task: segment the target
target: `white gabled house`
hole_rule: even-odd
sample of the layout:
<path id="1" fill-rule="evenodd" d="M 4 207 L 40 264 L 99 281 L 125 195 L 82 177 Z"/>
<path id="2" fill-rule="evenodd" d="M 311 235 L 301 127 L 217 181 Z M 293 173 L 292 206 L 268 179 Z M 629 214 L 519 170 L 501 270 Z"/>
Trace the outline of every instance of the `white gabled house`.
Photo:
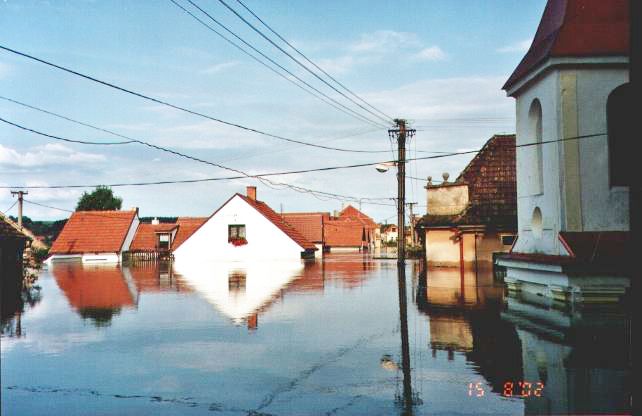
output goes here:
<path id="1" fill-rule="evenodd" d="M 303 257 L 314 257 L 315 245 L 307 240 L 295 229 L 285 221 L 265 203 L 256 199 L 256 187 L 248 186 L 246 195 L 235 194 L 217 210 L 173 252 L 176 263 L 209 260 L 223 261 L 288 260 L 299 259 Z"/>

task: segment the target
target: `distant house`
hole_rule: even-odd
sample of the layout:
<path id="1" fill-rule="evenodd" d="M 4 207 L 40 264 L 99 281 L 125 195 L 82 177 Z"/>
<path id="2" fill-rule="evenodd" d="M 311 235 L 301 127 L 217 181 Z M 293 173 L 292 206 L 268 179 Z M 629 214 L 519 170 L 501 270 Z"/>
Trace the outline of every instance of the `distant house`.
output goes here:
<path id="1" fill-rule="evenodd" d="M 281 218 L 293 227 L 309 241 L 316 245 L 317 251 L 315 252 L 315 256 L 321 256 L 325 248 L 325 237 L 324 230 L 325 224 L 330 218 L 330 212 L 294 212 L 290 213 L 282 213 Z"/>
<path id="2" fill-rule="evenodd" d="M 85 263 L 118 263 L 122 261 L 123 253 L 129 250 L 139 224 L 138 208 L 132 210 L 122 211 L 77 211 L 72 214 L 50 249 L 46 264 L 66 260 L 79 260 Z"/>
<path id="3" fill-rule="evenodd" d="M 144 259 L 170 258 L 174 250 L 180 246 L 195 230 L 207 220 L 207 217 L 177 217 L 176 222 L 168 223 L 160 223 L 156 218 L 150 223 L 141 223 L 138 227 L 128 253 L 131 258 Z"/>
<path id="4" fill-rule="evenodd" d="M 324 230 L 325 244 L 328 251 L 366 251 L 374 248 L 376 233 L 378 226 L 370 217 L 348 204 L 337 216 L 329 218 L 324 224 Z"/>
<path id="5" fill-rule="evenodd" d="M 422 232 L 428 265 L 441 266 L 456 266 L 462 263 L 492 265 L 493 253 L 508 251 L 513 242 L 517 227 L 517 204 L 515 162 L 515 135 L 495 135 L 489 140 L 461 173 L 454 182 L 447 182 L 446 175 L 442 184 L 427 183 L 427 213 L 419 222 L 417 226 Z"/>
<path id="6" fill-rule="evenodd" d="M 246 195 L 235 194 L 218 209 L 174 250 L 173 254 L 177 263 L 198 260 L 240 261 L 255 260 L 273 260 L 296 259 L 313 256 L 316 249 L 315 245 L 284 220 L 266 204 L 256 199 L 256 187 L 249 186 Z"/>
<path id="7" fill-rule="evenodd" d="M 396 224 L 385 224 L 381 226 L 381 230 L 380 232 L 381 238 L 384 243 L 391 243 L 396 241 L 398 237 L 398 230 Z"/>
<path id="8" fill-rule="evenodd" d="M 531 46 L 503 87 L 508 96 L 515 98 L 517 145 L 534 144 L 517 149 L 517 179 L 519 236 L 510 254 L 497 261 L 508 269 L 505 280 L 510 291 L 523 291 L 565 302 L 617 301 L 629 285 L 626 269 L 629 240 L 629 186 L 640 178 L 630 174 L 639 162 L 637 154 L 628 147 L 640 137 L 632 121 L 638 116 L 629 77 L 630 21 L 629 1 L 612 1 L 548 0 Z"/>

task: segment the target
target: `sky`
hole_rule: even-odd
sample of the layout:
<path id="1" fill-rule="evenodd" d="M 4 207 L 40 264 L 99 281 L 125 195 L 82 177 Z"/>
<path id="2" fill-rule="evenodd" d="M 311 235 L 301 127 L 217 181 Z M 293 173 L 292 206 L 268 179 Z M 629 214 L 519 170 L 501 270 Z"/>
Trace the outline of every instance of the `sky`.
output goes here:
<path id="1" fill-rule="evenodd" d="M 186 113 L 124 93 L 4 51 L 0 49 L 0 96 L 251 174 L 297 170 L 383 161 L 394 158 L 386 126 L 375 126 L 337 110 L 265 68 L 200 24 L 169 0 L 145 1 L 32 1 L 0 0 L 0 44 L 128 89 L 220 119 L 284 137 L 340 148 L 388 151 L 381 153 L 338 152 L 285 142 Z M 500 89 L 530 45 L 545 5 L 545 0 L 425 1 L 329 1 L 243 0 L 252 11 L 309 58 L 367 102 L 392 117 L 406 119 L 417 132 L 408 144 L 408 158 L 430 155 L 416 151 L 445 152 L 479 149 L 495 133 L 515 133 L 515 102 Z M 134 143 L 109 146 L 76 144 L 43 137 L 0 122 L 0 186 L 67 185 L 110 184 L 235 176 L 231 172 Z M 225 181 L 112 188 L 123 201 L 123 209 L 138 207 L 141 216 L 208 216 L 236 192 L 244 193 L 246 185 L 258 186 L 258 197 L 277 211 L 340 211 L 344 202 L 299 192 L 283 186 L 269 186 L 252 178 Z M 397 191 L 395 168 L 383 174 L 370 167 L 273 176 L 272 181 L 359 198 L 383 198 L 361 202 L 361 210 L 379 222 L 396 222 L 394 201 Z M 193 0 L 197 5 L 270 58 L 333 99 L 366 116 L 373 117 L 329 88 L 267 42 L 217 0 Z M 75 140 L 111 142 L 123 139 L 38 112 L 0 98 L 0 118 L 52 135 Z M 407 202 L 418 202 L 414 213 L 425 214 L 425 179 L 428 175 L 439 180 L 446 171 L 452 181 L 472 158 L 470 154 L 437 159 L 412 161 L 407 164 Z M 73 211 L 81 194 L 92 188 L 31 189 L 25 200 Z M 25 202 L 24 214 L 36 220 L 67 218 L 70 213 Z M 236 0 L 225 0 L 246 19 L 271 36 Z M 0 211 L 5 212 L 15 201 L 8 189 L 0 189 Z M 215 25 L 185 0 L 174 0 L 210 24 Z M 16 205 L 7 214 L 17 215 Z"/>

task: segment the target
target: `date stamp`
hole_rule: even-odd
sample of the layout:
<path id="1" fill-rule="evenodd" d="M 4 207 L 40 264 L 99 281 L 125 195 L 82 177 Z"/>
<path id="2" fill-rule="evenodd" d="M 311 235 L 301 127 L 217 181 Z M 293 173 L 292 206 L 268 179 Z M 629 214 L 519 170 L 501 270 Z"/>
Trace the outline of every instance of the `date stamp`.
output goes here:
<path id="1" fill-rule="evenodd" d="M 507 397 L 519 397 L 523 398 L 532 397 L 541 397 L 544 389 L 544 383 L 539 381 L 534 382 L 522 380 L 520 381 L 506 381 L 503 386 L 502 396 Z M 468 384 L 468 397 L 483 397 L 486 393 L 486 387 L 482 382 L 471 383 Z"/>

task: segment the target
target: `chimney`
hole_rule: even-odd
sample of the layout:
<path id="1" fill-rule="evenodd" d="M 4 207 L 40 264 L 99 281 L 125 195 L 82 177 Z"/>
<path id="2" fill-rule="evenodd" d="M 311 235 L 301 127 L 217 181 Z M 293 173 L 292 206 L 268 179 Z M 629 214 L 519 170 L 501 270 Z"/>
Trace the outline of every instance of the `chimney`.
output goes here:
<path id="1" fill-rule="evenodd" d="M 247 186 L 246 189 L 246 196 L 250 199 L 254 201 L 256 201 L 256 197 L 257 189 L 255 186 Z"/>
<path id="2" fill-rule="evenodd" d="M 151 224 L 154 225 L 159 225 L 160 223 L 157 217 L 154 217 L 152 220 Z"/>

